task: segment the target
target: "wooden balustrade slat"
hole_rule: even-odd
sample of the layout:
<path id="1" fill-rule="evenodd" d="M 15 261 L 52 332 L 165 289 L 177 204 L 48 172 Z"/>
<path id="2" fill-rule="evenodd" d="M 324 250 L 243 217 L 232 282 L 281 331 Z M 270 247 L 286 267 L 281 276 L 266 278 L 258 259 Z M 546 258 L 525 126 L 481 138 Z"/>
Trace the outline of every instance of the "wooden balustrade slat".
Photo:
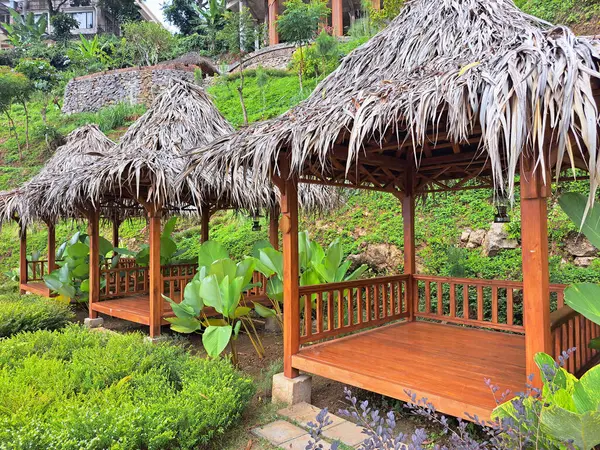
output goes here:
<path id="1" fill-rule="evenodd" d="M 507 290 L 507 323 L 511 326 L 514 322 L 514 313 L 513 309 L 514 297 L 514 292 L 512 287 L 507 287 L 506 292 Z"/>
<path id="2" fill-rule="evenodd" d="M 450 309 L 449 314 L 452 318 L 456 316 L 456 301 L 455 292 L 456 284 L 454 283 L 450 283 Z"/>
<path id="3" fill-rule="evenodd" d="M 479 321 L 483 321 L 484 314 L 483 295 L 483 286 L 481 285 L 477 285 L 477 320 Z"/>
<path id="4" fill-rule="evenodd" d="M 305 334 L 308 336 L 312 335 L 312 313 L 311 296 L 303 296 L 304 300 L 304 306 L 305 312 L 304 316 L 305 326 Z"/>
<path id="5" fill-rule="evenodd" d="M 443 293 L 442 282 L 438 280 L 437 285 L 437 311 L 438 315 L 442 315 L 444 314 L 443 307 Z"/>
<path id="6" fill-rule="evenodd" d="M 324 293 L 320 292 L 315 295 L 317 295 L 316 302 L 316 322 L 317 320 L 316 330 L 317 334 L 322 333 L 323 331 L 323 317 L 322 313 L 323 303 L 323 294 Z"/>
<path id="7" fill-rule="evenodd" d="M 375 319 L 377 319 L 385 317 L 382 313 L 380 306 L 379 289 L 380 286 L 377 282 L 374 286 L 374 292 L 375 314 Z"/>
<path id="8" fill-rule="evenodd" d="M 496 286 L 492 286 L 492 322 L 494 323 L 498 323 L 498 287 Z"/>
<path id="9" fill-rule="evenodd" d="M 464 286 L 463 284 L 463 317 L 467 320 L 469 320 L 470 309 L 469 298 L 469 285 L 465 284 Z"/>

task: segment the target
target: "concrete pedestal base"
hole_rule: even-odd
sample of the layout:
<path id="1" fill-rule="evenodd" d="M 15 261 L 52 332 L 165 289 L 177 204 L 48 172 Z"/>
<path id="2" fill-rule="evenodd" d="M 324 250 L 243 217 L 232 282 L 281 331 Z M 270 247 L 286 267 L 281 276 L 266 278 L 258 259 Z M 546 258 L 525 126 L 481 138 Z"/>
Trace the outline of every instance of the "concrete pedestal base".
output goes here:
<path id="1" fill-rule="evenodd" d="M 99 317 L 97 318 L 85 318 L 84 321 L 84 325 L 90 329 L 94 328 L 98 328 L 103 326 L 103 322 L 104 322 L 103 318 Z"/>
<path id="2" fill-rule="evenodd" d="M 312 379 L 309 375 L 302 375 L 292 379 L 285 377 L 283 373 L 273 375 L 272 403 L 283 403 L 288 405 L 292 405 L 304 402 L 309 404 L 311 401 Z"/>

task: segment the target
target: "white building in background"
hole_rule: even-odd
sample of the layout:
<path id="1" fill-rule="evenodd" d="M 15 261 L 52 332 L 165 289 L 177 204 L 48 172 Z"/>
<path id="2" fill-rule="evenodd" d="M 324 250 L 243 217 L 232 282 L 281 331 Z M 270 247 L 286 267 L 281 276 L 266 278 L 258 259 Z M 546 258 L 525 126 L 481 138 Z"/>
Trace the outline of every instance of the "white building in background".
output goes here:
<path id="1" fill-rule="evenodd" d="M 119 24 L 104 10 L 98 4 L 97 0 L 79 1 L 76 3 L 82 6 L 71 6 L 74 2 L 67 0 L 65 4 L 60 7 L 60 11 L 67 14 L 72 15 L 79 25 L 77 29 L 72 30 L 73 35 L 92 35 L 104 33 L 119 33 Z M 44 15 L 48 16 L 48 5 L 47 0 L 0 0 L 0 28 L 2 23 L 9 23 L 11 19 L 8 9 L 9 7 L 14 9 L 22 14 L 26 14 L 30 12 L 34 13 L 36 18 Z M 143 1 L 136 0 L 141 15 L 144 20 L 158 23 L 162 23 L 149 8 L 145 5 Z M 53 0 L 53 5 L 60 5 L 60 1 Z M 52 31 L 49 24 L 48 33 Z M 2 39 L 2 34 L 0 31 L 0 42 Z"/>

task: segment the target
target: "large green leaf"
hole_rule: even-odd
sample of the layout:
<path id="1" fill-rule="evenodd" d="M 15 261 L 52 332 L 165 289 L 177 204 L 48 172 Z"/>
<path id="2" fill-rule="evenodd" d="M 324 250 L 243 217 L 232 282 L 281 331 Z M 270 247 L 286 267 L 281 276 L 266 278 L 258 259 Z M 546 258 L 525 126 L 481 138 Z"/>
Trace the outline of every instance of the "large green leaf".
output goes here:
<path id="1" fill-rule="evenodd" d="M 80 285 L 80 291 L 83 293 L 88 293 L 90 289 L 89 283 L 90 283 L 89 279 L 86 279 L 82 281 Z"/>
<path id="2" fill-rule="evenodd" d="M 565 302 L 570 307 L 584 316 L 588 319 L 600 325 L 600 285 L 592 283 L 577 283 L 577 284 L 570 286 L 566 289 L 564 294 Z"/>
<path id="3" fill-rule="evenodd" d="M 267 282 L 267 290 L 266 292 L 268 297 L 272 300 L 282 303 L 283 301 L 283 284 L 281 279 L 276 277 L 271 277 Z"/>
<path id="4" fill-rule="evenodd" d="M 215 275 L 219 283 L 226 277 L 230 279 L 235 278 L 237 270 L 236 264 L 230 258 L 226 258 L 215 261 L 210 267 L 209 270 L 209 275 Z"/>
<path id="5" fill-rule="evenodd" d="M 105 256 L 109 253 L 114 251 L 114 248 L 111 242 L 104 238 L 104 237 L 100 236 L 99 239 L 99 253 L 101 256 Z"/>
<path id="6" fill-rule="evenodd" d="M 56 292 L 60 295 L 68 298 L 72 298 L 75 297 L 76 293 L 75 287 L 71 285 L 63 283 L 61 287 L 56 290 Z"/>
<path id="7" fill-rule="evenodd" d="M 349 275 L 345 277 L 344 281 L 350 281 L 358 279 L 368 268 L 367 264 L 363 264 L 355 270 Z"/>
<path id="8" fill-rule="evenodd" d="M 201 325 L 199 321 L 195 318 L 191 317 L 184 318 L 178 317 L 171 317 L 164 319 L 171 323 L 171 329 L 176 332 L 188 334 L 196 331 L 200 329 Z"/>
<path id="9" fill-rule="evenodd" d="M 45 276 L 44 277 L 44 281 L 46 286 L 53 291 L 57 291 L 62 286 L 63 282 L 59 279 L 57 271 L 55 271 Z"/>
<path id="10" fill-rule="evenodd" d="M 588 347 L 592 349 L 599 350 L 600 350 L 600 337 L 598 337 L 593 339 L 588 343 Z"/>
<path id="11" fill-rule="evenodd" d="M 333 241 L 328 248 L 326 253 L 325 260 L 325 265 L 328 271 L 335 273 L 340 265 L 342 261 L 343 255 L 342 247 L 339 238 Z"/>
<path id="12" fill-rule="evenodd" d="M 229 324 L 225 326 L 209 326 L 204 332 L 202 338 L 203 345 L 209 356 L 216 358 L 222 353 L 229 343 L 233 329 Z"/>
<path id="13" fill-rule="evenodd" d="M 600 366 L 595 366 L 584 374 L 580 380 L 575 383 L 574 388 L 573 399 L 579 413 L 590 411 L 600 411 Z"/>
<path id="14" fill-rule="evenodd" d="M 257 261 L 253 258 L 246 258 L 239 263 L 238 262 L 235 277 L 241 277 L 243 281 L 243 289 L 247 290 L 249 285 L 251 284 L 255 266 Z"/>
<path id="15" fill-rule="evenodd" d="M 56 271 L 58 276 L 58 278 L 61 282 L 66 283 L 70 283 L 71 279 L 71 275 L 69 266 L 65 265 Z"/>
<path id="16" fill-rule="evenodd" d="M 260 256 L 259 260 L 261 264 L 257 264 L 257 268 L 263 272 L 265 276 L 268 277 L 276 273 L 279 278 L 283 278 L 283 253 L 271 248 L 265 248 L 260 251 Z M 263 266 L 268 270 L 266 271 L 262 270 L 258 267 L 263 267 Z"/>
<path id="17" fill-rule="evenodd" d="M 577 448 L 584 450 L 589 450 L 600 444 L 600 411 L 587 412 L 582 414 L 575 413 L 556 406 L 551 406 L 542 410 L 540 418 L 541 429 L 548 434 L 561 442 L 572 441 Z"/>
<path id="18" fill-rule="evenodd" d="M 81 278 L 79 279 L 90 276 L 89 275 L 89 264 L 86 263 L 82 263 L 73 268 L 72 273 L 72 275 L 76 278 Z"/>
<path id="19" fill-rule="evenodd" d="M 226 249 L 218 242 L 209 240 L 203 243 L 200 248 L 199 253 L 198 259 L 198 263 L 200 267 L 204 266 L 208 267 L 212 265 L 215 261 L 222 259 L 229 258 L 229 255 Z"/>
<path id="20" fill-rule="evenodd" d="M 176 216 L 172 216 L 164 225 L 163 228 L 162 237 L 170 237 L 172 234 L 174 230 L 176 224 L 177 218 Z"/>
<path id="21" fill-rule="evenodd" d="M 162 236 L 160 242 L 160 252 L 161 264 L 166 264 L 170 261 L 172 257 L 177 251 L 177 245 L 171 237 L 167 236 Z"/>
<path id="22" fill-rule="evenodd" d="M 204 303 L 200 294 L 201 282 L 196 279 L 190 282 L 185 286 L 184 291 L 184 301 L 185 307 L 191 308 L 192 314 L 195 316 L 199 315 L 204 306 Z"/>
<path id="23" fill-rule="evenodd" d="M 206 306 L 212 307 L 219 313 L 223 314 L 223 300 L 218 281 L 215 275 L 210 275 L 201 280 L 200 291 L 200 295 Z"/>
<path id="24" fill-rule="evenodd" d="M 73 258 L 81 258 L 86 257 L 89 253 L 89 247 L 85 244 L 80 242 L 76 242 L 67 248 L 65 254 Z"/>
<path id="25" fill-rule="evenodd" d="M 300 263 L 301 270 L 310 266 L 311 260 L 311 253 L 312 255 L 311 247 L 311 243 L 309 238 L 308 231 L 302 231 L 304 232 L 299 232 L 298 237 L 299 265 Z"/>
<path id="26" fill-rule="evenodd" d="M 272 244 L 269 241 L 262 239 L 254 243 L 254 244 L 250 253 L 250 256 L 258 259 L 260 256 L 260 250 L 266 248 L 273 248 Z"/>
<path id="27" fill-rule="evenodd" d="M 584 234 L 596 248 L 600 249 L 600 206 L 597 202 L 587 212 L 587 216 L 585 215 L 588 204 L 588 197 L 579 193 L 564 193 L 559 199 L 559 204 L 563 210 L 569 217 L 581 230 Z"/>
<path id="28" fill-rule="evenodd" d="M 254 302 L 254 308 L 257 314 L 263 318 L 272 317 L 276 316 L 276 311 L 263 305 L 259 303 Z"/>

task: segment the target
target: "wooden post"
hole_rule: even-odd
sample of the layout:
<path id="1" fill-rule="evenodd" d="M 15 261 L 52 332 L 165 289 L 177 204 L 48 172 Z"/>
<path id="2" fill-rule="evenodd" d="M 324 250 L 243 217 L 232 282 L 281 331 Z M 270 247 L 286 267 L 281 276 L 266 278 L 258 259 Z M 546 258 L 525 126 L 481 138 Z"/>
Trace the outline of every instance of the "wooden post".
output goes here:
<path id="1" fill-rule="evenodd" d="M 343 36 L 343 4 L 342 0 L 331 0 L 332 18 L 333 36 Z"/>
<path id="2" fill-rule="evenodd" d="M 55 229 L 55 225 L 51 222 L 47 222 L 48 230 L 47 248 L 48 254 L 48 273 L 49 273 L 56 269 L 56 246 Z"/>
<path id="3" fill-rule="evenodd" d="M 162 307 L 163 303 L 161 286 L 162 282 L 161 271 L 160 250 L 161 228 L 161 213 L 160 208 L 152 207 L 148 208 L 149 226 L 149 291 L 150 313 L 149 323 L 150 331 L 150 337 L 158 337 L 160 334 L 160 330 L 162 319 Z"/>
<path id="4" fill-rule="evenodd" d="M 20 221 L 18 222 L 19 226 L 20 248 L 20 262 L 19 269 L 20 285 L 26 285 L 28 280 L 28 274 L 27 251 L 27 230 L 25 225 Z M 26 291 L 21 288 L 19 292 L 23 295 Z"/>
<path id="5" fill-rule="evenodd" d="M 299 287 L 298 221 L 298 183 L 296 178 L 289 178 L 289 160 L 285 159 L 282 165 L 282 172 L 280 182 L 282 218 L 279 225 L 283 236 L 283 317 L 284 375 L 288 378 L 294 378 L 299 375 L 299 371 L 292 367 L 292 356 L 298 353 L 300 346 L 299 342 L 300 334 Z"/>
<path id="6" fill-rule="evenodd" d="M 406 177 L 404 194 L 402 198 L 403 231 L 404 247 L 404 274 L 411 275 L 407 283 L 407 287 L 406 298 L 410 321 L 414 320 L 416 298 L 416 281 L 412 278 L 416 273 L 415 233 L 415 213 L 414 176 L 413 163 L 409 161 Z"/>
<path id="7" fill-rule="evenodd" d="M 278 15 L 279 7 L 279 0 L 268 0 L 268 27 L 269 41 L 269 45 L 275 45 L 279 43 L 279 36 L 276 23 Z"/>
<path id="8" fill-rule="evenodd" d="M 269 240 L 274 249 L 279 250 L 279 220 L 280 208 L 275 206 L 276 207 L 272 207 L 269 213 Z"/>
<path id="9" fill-rule="evenodd" d="M 523 275 L 523 304 L 526 356 L 526 375 L 535 374 L 534 385 L 540 388 L 542 384 L 534 358 L 536 353 L 541 352 L 552 353 L 552 342 L 550 326 L 550 301 L 548 255 L 547 212 L 547 198 L 549 194 L 549 173 L 546 179 L 548 184 L 544 184 L 541 169 L 535 170 L 533 158 L 522 158 L 520 178 L 521 200 L 522 265 Z"/>
<path id="10" fill-rule="evenodd" d="M 112 244 L 114 248 L 118 248 L 119 246 L 119 230 L 121 222 L 119 219 L 115 218 L 112 222 Z"/>
<path id="11" fill-rule="evenodd" d="M 371 0 L 372 8 L 377 11 L 381 10 L 381 0 Z"/>
<path id="12" fill-rule="evenodd" d="M 89 317 L 92 319 L 97 318 L 97 312 L 93 310 L 93 304 L 99 301 L 100 293 L 100 265 L 99 242 L 99 210 L 93 210 L 88 213 L 88 231 L 90 250 L 89 261 L 89 298 L 88 302 L 89 308 Z"/>
<path id="13" fill-rule="evenodd" d="M 209 227 L 210 215 L 210 211 L 208 207 L 206 207 L 201 209 L 201 243 L 203 243 L 209 240 Z"/>

